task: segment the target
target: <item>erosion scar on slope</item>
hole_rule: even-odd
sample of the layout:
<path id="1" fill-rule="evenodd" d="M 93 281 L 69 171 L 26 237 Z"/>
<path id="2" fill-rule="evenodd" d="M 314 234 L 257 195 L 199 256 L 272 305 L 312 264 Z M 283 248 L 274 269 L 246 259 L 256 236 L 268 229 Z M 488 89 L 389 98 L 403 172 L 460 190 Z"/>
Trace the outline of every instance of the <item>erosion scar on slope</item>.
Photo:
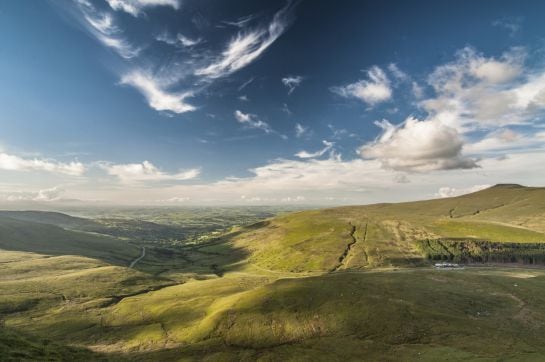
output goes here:
<path id="1" fill-rule="evenodd" d="M 355 236 L 356 228 L 356 226 L 351 223 L 350 224 L 352 227 L 350 234 L 351 239 L 352 239 L 347 245 L 343 253 L 339 258 L 339 261 L 338 265 L 331 271 L 337 271 L 341 269 L 342 268 L 346 268 L 346 263 L 353 247 L 356 244 L 357 240 Z M 363 242 L 365 241 L 367 235 L 367 231 L 368 223 L 367 224 L 366 222 L 364 231 Z M 364 255 L 367 262 L 368 258 L 367 253 L 363 250 Z"/>

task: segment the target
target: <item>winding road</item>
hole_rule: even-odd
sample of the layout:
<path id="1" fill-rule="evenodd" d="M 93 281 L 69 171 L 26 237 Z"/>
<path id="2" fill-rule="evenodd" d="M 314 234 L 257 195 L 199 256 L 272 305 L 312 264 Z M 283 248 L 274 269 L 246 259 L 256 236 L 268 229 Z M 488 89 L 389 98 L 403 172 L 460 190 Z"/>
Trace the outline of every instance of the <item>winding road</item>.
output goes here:
<path id="1" fill-rule="evenodd" d="M 146 253 L 146 248 L 144 245 L 142 248 L 142 254 L 137 258 L 130 263 L 129 268 L 133 268 L 139 261 L 145 257 Z"/>

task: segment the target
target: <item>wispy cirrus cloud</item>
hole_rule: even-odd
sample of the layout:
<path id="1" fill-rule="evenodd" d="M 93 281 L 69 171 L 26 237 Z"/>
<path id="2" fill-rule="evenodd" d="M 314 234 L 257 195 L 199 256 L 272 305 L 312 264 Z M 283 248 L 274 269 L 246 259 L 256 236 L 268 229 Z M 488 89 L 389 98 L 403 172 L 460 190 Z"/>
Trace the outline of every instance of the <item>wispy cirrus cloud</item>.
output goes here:
<path id="1" fill-rule="evenodd" d="M 524 19 L 521 17 L 503 17 L 492 22 L 492 25 L 496 27 L 502 28 L 508 31 L 510 36 L 511 37 L 515 37 L 520 31 L 522 27 L 522 24 Z"/>
<path id="2" fill-rule="evenodd" d="M 195 75 L 211 79 L 221 78 L 231 74 L 245 67 L 253 62 L 283 34 L 289 25 L 291 18 L 291 10 L 292 4 L 288 5 L 275 14 L 272 20 L 267 27 L 248 30 L 238 32 L 236 36 L 230 40 L 222 53 L 218 56 L 209 64 L 196 70 Z"/>
<path id="3" fill-rule="evenodd" d="M 137 17 L 142 14 L 145 8 L 149 8 L 161 6 L 167 6 L 177 10 L 180 8 L 180 0 L 105 0 L 113 10 L 125 12 L 135 17 Z"/>
<path id="4" fill-rule="evenodd" d="M 333 148 L 334 144 L 335 143 L 324 140 L 322 142 L 324 146 L 322 149 L 314 152 L 302 151 L 297 152 L 295 155 L 297 157 L 303 159 L 317 158 L 322 156 Z"/>
<path id="5" fill-rule="evenodd" d="M 244 16 L 237 19 L 233 21 L 223 21 L 222 24 L 233 26 L 239 28 L 243 28 L 249 25 L 256 17 L 257 16 L 253 14 L 249 14 L 251 15 Z"/>
<path id="6" fill-rule="evenodd" d="M 197 108 L 185 102 L 186 98 L 193 96 L 192 92 L 173 92 L 165 90 L 165 87 L 160 80 L 147 73 L 140 70 L 135 70 L 126 74 L 122 78 L 120 83 L 132 86 L 142 93 L 148 102 L 150 107 L 158 111 L 168 111 L 180 114 L 186 112 L 193 111 Z"/>
<path id="7" fill-rule="evenodd" d="M 173 46 L 186 48 L 195 46 L 199 44 L 203 41 L 201 38 L 191 38 L 180 33 L 176 34 L 176 36 L 171 35 L 166 32 L 164 32 L 156 36 L 156 40 Z"/>
<path id="8" fill-rule="evenodd" d="M 304 77 L 300 76 L 289 76 L 281 79 L 282 83 L 288 88 L 288 95 L 292 93 L 302 82 Z"/>
<path id="9" fill-rule="evenodd" d="M 302 125 L 303 124 L 297 123 L 296 122 L 295 129 L 295 134 L 297 138 L 300 138 L 304 136 L 309 133 L 309 128 Z"/>
<path id="10" fill-rule="evenodd" d="M 96 9 L 88 0 L 76 0 L 79 8 L 83 15 L 84 25 L 91 34 L 105 46 L 114 50 L 120 56 L 125 59 L 132 59 L 139 55 L 141 48 L 132 45 L 123 35 L 123 31 L 116 25 L 115 20 L 112 14 L 108 12 Z"/>
<path id="11" fill-rule="evenodd" d="M 238 122 L 247 126 L 251 128 L 261 129 L 268 134 L 274 132 L 269 124 L 259 119 L 256 114 L 244 113 L 237 109 L 234 113 L 235 118 Z"/>
<path id="12" fill-rule="evenodd" d="M 292 19 L 292 10 L 294 6 L 291 2 L 274 14 L 269 23 L 248 28 L 249 23 L 258 18 L 255 14 L 228 24 L 240 29 L 224 46 L 224 50 L 219 53 L 213 50 L 205 36 L 191 37 L 179 32 L 171 33 L 167 28 L 154 37 L 156 41 L 169 44 L 178 49 L 166 50 L 170 54 L 159 58 L 152 55 L 154 42 L 140 34 L 136 37 L 140 41 L 129 41 L 120 24 L 126 24 L 116 17 L 116 12 L 125 12 L 139 19 L 147 8 L 168 7 L 177 11 L 182 3 L 177 0 L 106 0 L 111 10 L 94 4 L 88 0 L 75 0 L 80 13 L 82 22 L 90 33 L 105 46 L 113 50 L 128 62 L 122 67 L 116 66 L 121 78 L 120 83 L 134 87 L 145 97 L 150 107 L 159 111 L 166 111 L 179 114 L 195 110 L 195 106 L 187 103 L 185 99 L 206 90 L 216 79 L 225 77 L 247 66 L 257 60 L 287 29 Z M 242 89 L 251 83 L 253 77 L 239 88 Z"/>

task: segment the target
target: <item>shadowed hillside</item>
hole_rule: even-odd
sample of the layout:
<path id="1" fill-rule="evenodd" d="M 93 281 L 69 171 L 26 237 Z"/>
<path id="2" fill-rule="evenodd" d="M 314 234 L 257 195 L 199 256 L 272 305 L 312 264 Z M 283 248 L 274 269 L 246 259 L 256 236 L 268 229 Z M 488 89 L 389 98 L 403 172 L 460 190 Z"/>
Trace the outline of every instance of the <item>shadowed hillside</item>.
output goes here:
<path id="1" fill-rule="evenodd" d="M 0 249 L 15 251 L 23 251 L 54 255 L 77 255 L 104 259 L 115 264 L 126 265 L 140 254 L 140 249 L 136 246 L 112 237 L 68 230 L 52 225 L 36 222 L 16 220 L 5 216 L 0 216 Z"/>

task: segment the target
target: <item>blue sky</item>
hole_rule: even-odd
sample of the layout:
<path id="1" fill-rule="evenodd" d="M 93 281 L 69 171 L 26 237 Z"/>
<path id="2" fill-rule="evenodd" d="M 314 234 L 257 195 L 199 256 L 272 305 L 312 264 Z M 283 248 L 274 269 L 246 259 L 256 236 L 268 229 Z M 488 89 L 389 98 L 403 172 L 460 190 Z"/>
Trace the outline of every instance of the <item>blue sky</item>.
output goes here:
<path id="1" fill-rule="evenodd" d="M 0 3 L 0 130 L 0 200 L 3 204 L 67 202 L 165 205 L 224 204 L 350 204 L 449 196 L 504 182 L 543 185 L 545 129 L 545 30 L 541 18 L 545 5 L 538 2 L 494 1 L 418 1 L 339 1 L 100 0 L 44 1 L 23 0 Z"/>

